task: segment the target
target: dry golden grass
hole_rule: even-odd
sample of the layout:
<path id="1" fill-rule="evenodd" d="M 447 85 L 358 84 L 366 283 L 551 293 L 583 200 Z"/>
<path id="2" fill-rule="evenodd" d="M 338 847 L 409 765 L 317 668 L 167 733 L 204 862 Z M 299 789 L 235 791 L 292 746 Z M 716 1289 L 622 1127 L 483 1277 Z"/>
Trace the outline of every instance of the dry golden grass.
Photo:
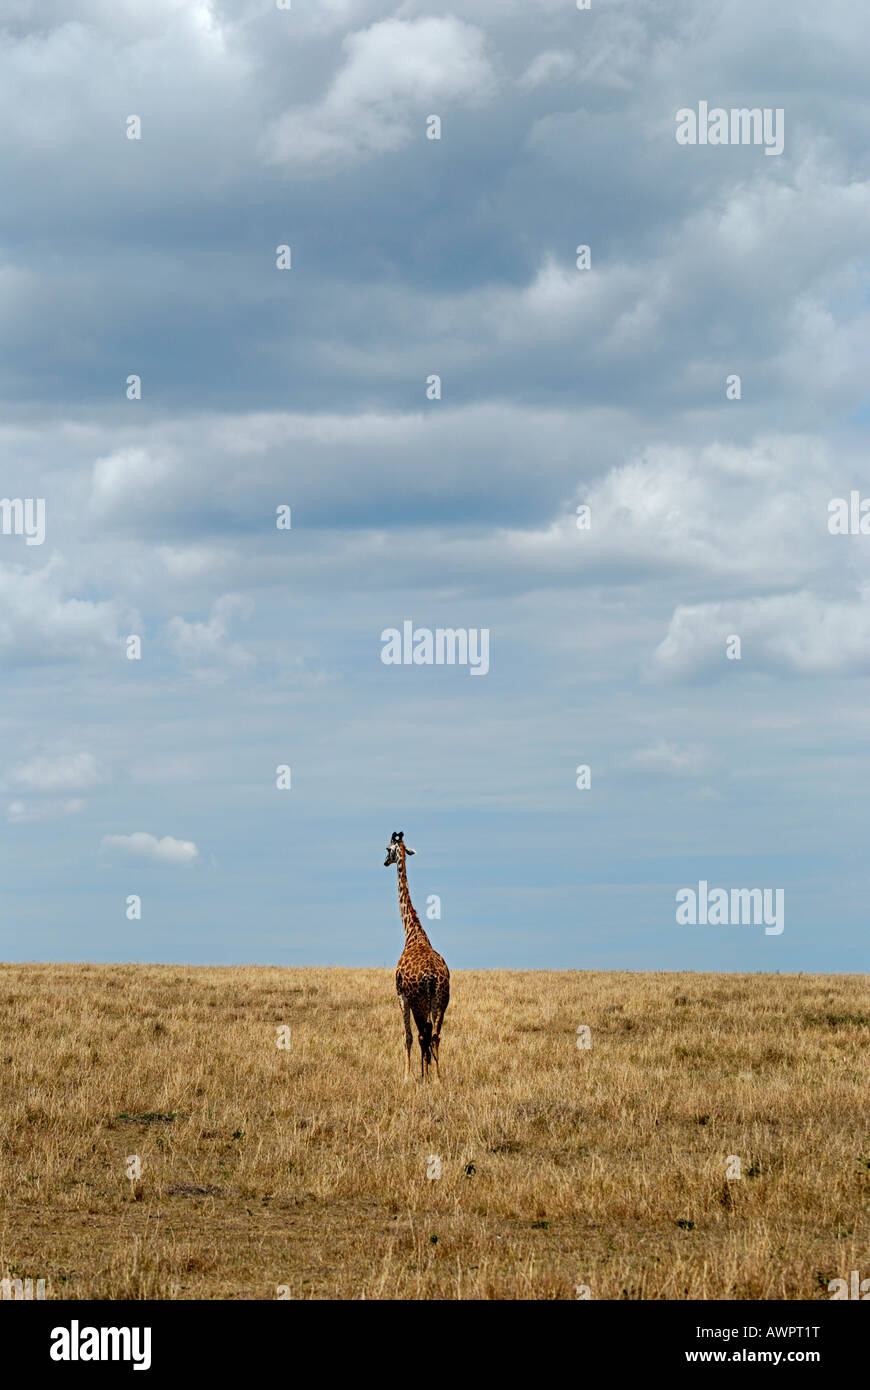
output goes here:
<path id="1" fill-rule="evenodd" d="M 0 1150 L 0 1274 L 47 1279 L 48 1297 L 270 1299 L 284 1285 L 292 1298 L 570 1299 L 586 1284 L 593 1298 L 828 1298 L 827 1282 L 854 1269 L 870 1275 L 870 1143 L 867 1098 L 870 1005 L 865 977 L 693 975 L 571 972 L 468 972 L 456 974 L 443 1037 L 441 1086 L 401 1085 L 401 1022 L 391 972 L 378 970 L 31 965 L 1 968 L 3 1116 Z M 743 1178 L 725 1180 L 730 1155 L 741 1158 Z M 576 1047 L 579 1024 L 591 1028 L 591 1050 Z M 141 1181 L 128 1180 L 126 1160 L 141 1157 Z M 440 1180 L 426 1178 L 431 1155 L 441 1161 Z M 291 1028 L 289 1050 L 276 1046 L 281 1025 Z"/>

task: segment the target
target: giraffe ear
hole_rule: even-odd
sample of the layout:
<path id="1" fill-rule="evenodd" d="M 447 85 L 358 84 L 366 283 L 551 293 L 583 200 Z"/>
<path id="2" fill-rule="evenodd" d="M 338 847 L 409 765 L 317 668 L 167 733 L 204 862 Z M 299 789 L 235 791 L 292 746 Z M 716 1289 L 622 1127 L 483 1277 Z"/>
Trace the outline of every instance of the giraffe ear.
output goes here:
<path id="1" fill-rule="evenodd" d="M 417 852 L 415 850 L 406 845 L 405 848 L 406 855 L 413 855 Z"/>

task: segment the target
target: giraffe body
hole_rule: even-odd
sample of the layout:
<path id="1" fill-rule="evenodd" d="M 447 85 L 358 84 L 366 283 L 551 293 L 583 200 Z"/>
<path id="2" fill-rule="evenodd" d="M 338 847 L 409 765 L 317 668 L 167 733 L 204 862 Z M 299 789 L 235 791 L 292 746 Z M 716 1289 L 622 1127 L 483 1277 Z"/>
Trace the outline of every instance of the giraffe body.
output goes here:
<path id="1" fill-rule="evenodd" d="M 435 951 L 413 907 L 407 883 L 406 854 L 415 852 L 404 845 L 402 832 L 394 832 L 384 865 L 397 864 L 400 914 L 405 932 L 405 947 L 397 964 L 396 985 L 404 1024 L 405 1046 L 404 1081 L 409 1080 L 412 1043 L 411 1016 L 416 1024 L 421 1054 L 421 1080 L 428 1080 L 430 1063 L 434 1064 L 435 1078 L 439 1080 L 439 1052 L 441 1028 L 449 999 L 449 970 L 442 956 Z"/>

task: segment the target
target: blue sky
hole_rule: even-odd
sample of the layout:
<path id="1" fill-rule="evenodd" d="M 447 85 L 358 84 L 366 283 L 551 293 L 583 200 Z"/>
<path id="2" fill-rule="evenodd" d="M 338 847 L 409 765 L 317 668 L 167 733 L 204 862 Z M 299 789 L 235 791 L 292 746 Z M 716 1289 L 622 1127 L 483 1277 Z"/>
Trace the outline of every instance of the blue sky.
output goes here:
<path id="1" fill-rule="evenodd" d="M 828 501 L 870 487 L 868 464 L 870 105 L 865 76 L 870 17 L 854 4 L 593 2 L 585 12 L 562 0 L 473 0 L 447 8 L 350 0 L 295 0 L 288 12 L 261 0 L 6 0 L 0 20 L 3 209 L 0 218 L 2 496 L 46 499 L 45 543 L 0 534 L 0 814 L 3 959 L 391 965 L 402 948 L 393 873 L 382 866 L 390 831 L 405 830 L 415 903 L 439 896 L 442 917 L 424 922 L 452 967 L 856 972 L 866 970 L 870 537 L 829 534 Z M 699 883 L 785 890 L 785 928 L 676 924 L 675 894 Z M 490 631 L 490 668 L 383 665 L 381 632 L 404 623 Z M 785 147 L 677 145 L 675 112 L 699 104 L 783 109 Z M 727 635 L 741 636 L 741 660 L 725 659 Z M 128 635 L 142 637 L 142 660 L 126 659 Z M 292 507 L 292 530 L 275 529 L 280 505 Z M 292 789 L 276 789 L 278 766 L 292 767 Z M 726 377 L 737 373 L 742 399 L 726 400 Z M 141 376 L 142 400 L 126 399 L 129 375 Z M 276 268 L 278 246 L 292 247 L 292 269 Z M 442 399 L 426 399 L 429 375 L 441 376 Z M 591 247 L 591 269 L 576 268 L 577 245 Z M 577 530 L 577 506 L 591 507 L 591 529 Z M 141 920 L 127 920 L 128 896 L 141 897 Z M 430 115 L 441 117 L 441 140 L 425 138 Z M 576 788 L 578 765 L 591 767 L 591 788 Z"/>

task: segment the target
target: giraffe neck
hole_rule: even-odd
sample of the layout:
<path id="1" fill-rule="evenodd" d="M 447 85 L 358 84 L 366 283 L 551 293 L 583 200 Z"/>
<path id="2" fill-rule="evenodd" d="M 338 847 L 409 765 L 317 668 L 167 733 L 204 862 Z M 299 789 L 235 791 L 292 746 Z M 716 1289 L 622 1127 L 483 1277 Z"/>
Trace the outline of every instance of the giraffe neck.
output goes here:
<path id="1" fill-rule="evenodd" d="M 412 938 L 416 938 L 428 943 L 428 938 L 422 926 L 411 901 L 407 881 L 405 847 L 401 845 L 399 851 L 397 859 L 399 906 L 402 923 L 405 932 L 406 942 Z"/>

